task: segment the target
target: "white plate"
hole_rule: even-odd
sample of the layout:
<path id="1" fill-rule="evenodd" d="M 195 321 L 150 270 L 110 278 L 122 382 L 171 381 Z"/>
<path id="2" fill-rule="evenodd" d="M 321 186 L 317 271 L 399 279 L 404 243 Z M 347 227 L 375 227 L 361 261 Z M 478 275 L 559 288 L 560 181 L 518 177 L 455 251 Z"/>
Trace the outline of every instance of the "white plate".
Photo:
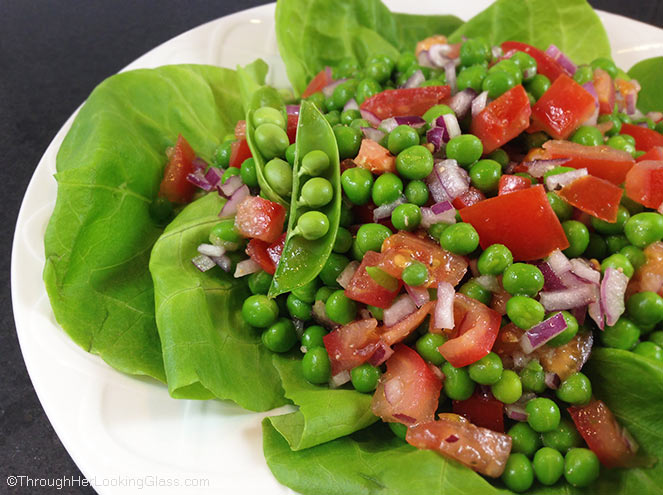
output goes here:
<path id="1" fill-rule="evenodd" d="M 260 420 L 266 415 L 250 413 L 228 402 L 175 400 L 170 398 L 165 387 L 153 381 L 124 375 L 110 368 L 98 357 L 88 354 L 75 345 L 55 322 L 42 281 L 44 231 L 55 202 L 56 184 L 53 178 L 56 153 L 73 119 L 73 114 L 59 132 L 44 154 L 28 187 L 17 222 L 12 257 L 12 297 L 17 330 L 23 355 L 37 394 L 55 430 L 76 463 L 100 494 L 156 493 L 163 494 L 224 493 L 236 495 L 258 493 L 280 494 L 292 492 L 278 484 L 269 471 L 262 455 Z M 278 56 L 274 32 L 274 4 L 248 10 L 210 22 L 172 39 L 136 60 L 125 69 L 146 68 L 175 63 L 203 63 L 234 67 L 261 56 L 271 64 L 269 83 L 287 86 L 284 67 Z M 616 15 L 599 13 L 609 34 L 615 62 L 626 69 L 639 60 L 663 53 L 663 30 Z M 434 0 L 394 0 L 386 2 L 394 12 L 439 13 L 439 3 Z M 467 19 L 487 6 L 490 1 L 447 2 L 446 12 Z"/>

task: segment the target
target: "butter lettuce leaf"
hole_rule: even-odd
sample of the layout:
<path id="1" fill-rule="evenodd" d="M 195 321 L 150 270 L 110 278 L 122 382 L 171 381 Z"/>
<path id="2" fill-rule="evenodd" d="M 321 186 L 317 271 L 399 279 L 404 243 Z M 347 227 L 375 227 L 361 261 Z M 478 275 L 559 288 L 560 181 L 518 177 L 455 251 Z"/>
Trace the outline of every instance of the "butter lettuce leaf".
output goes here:
<path id="1" fill-rule="evenodd" d="M 653 57 L 636 63 L 628 72 L 628 75 L 639 82 L 642 88 L 638 95 L 637 105 L 638 109 L 644 113 L 652 111 L 663 111 L 663 91 L 660 90 L 663 88 L 663 57 Z"/>

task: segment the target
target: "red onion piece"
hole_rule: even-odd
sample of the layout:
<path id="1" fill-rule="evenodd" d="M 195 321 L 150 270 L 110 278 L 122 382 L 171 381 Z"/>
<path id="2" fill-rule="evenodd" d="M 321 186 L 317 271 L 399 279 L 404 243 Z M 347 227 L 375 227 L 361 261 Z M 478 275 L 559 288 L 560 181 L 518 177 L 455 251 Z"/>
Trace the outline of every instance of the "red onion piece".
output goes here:
<path id="1" fill-rule="evenodd" d="M 523 335 L 520 341 L 521 347 L 526 354 L 529 354 L 543 345 L 567 329 L 568 326 L 564 317 L 561 313 L 556 313 L 555 315 L 545 320 L 531 328 Z"/>
<path id="2" fill-rule="evenodd" d="M 195 157 L 192 161 L 193 170 L 195 171 L 199 171 L 199 170 L 203 172 L 208 168 L 208 164 L 207 163 L 203 158 L 199 157 Z"/>
<path id="3" fill-rule="evenodd" d="M 403 387 L 401 381 L 397 376 L 386 381 L 384 388 L 385 398 L 389 404 L 394 405 L 399 402 L 403 395 Z"/>
<path id="4" fill-rule="evenodd" d="M 300 105 L 287 105 L 286 107 L 286 111 L 287 115 L 296 115 L 298 116 L 300 112 Z"/>
<path id="5" fill-rule="evenodd" d="M 625 95 L 626 111 L 626 113 L 630 115 L 634 115 L 636 113 L 637 95 L 637 94 L 633 92 L 630 92 Z"/>
<path id="6" fill-rule="evenodd" d="M 558 277 L 572 269 L 572 266 L 568 259 L 560 249 L 556 249 L 549 255 L 546 261 L 553 271 Z"/>
<path id="7" fill-rule="evenodd" d="M 423 127 L 426 123 L 422 117 L 414 115 L 415 116 L 399 116 L 395 117 L 396 121 L 398 125 L 407 125 L 415 129 Z"/>
<path id="8" fill-rule="evenodd" d="M 452 138 L 461 135 L 461 130 L 458 121 L 457 117 L 453 114 L 445 114 L 437 119 L 438 121 L 443 120 L 446 131 L 446 135 L 445 137 L 447 142 Z"/>
<path id="9" fill-rule="evenodd" d="M 423 67 L 434 68 L 435 68 L 435 66 L 432 61 L 428 50 L 422 50 L 417 56 L 418 64 Z"/>
<path id="10" fill-rule="evenodd" d="M 475 278 L 475 282 L 482 287 L 487 290 L 494 293 L 500 291 L 500 286 L 496 276 L 492 275 L 482 275 Z"/>
<path id="11" fill-rule="evenodd" d="M 433 315 L 436 328 L 454 328 L 454 318 L 453 305 L 455 293 L 454 287 L 449 282 L 439 282 L 437 290 L 437 301 Z"/>
<path id="12" fill-rule="evenodd" d="M 457 118 L 461 120 L 466 117 L 471 108 L 471 104 L 473 100 L 477 95 L 477 92 L 472 89 L 468 88 L 455 94 L 451 99 L 449 103 L 450 108 L 453 110 Z"/>
<path id="13" fill-rule="evenodd" d="M 528 80 L 532 78 L 536 75 L 536 67 L 529 67 L 523 70 L 523 79 Z"/>
<path id="14" fill-rule="evenodd" d="M 216 264 L 209 256 L 201 254 L 195 257 L 191 260 L 195 267 L 203 273 L 213 268 Z"/>
<path id="15" fill-rule="evenodd" d="M 403 424 L 410 425 L 416 423 L 416 419 L 408 415 L 401 413 L 397 413 L 393 415 L 393 417 Z"/>
<path id="16" fill-rule="evenodd" d="M 211 191 L 214 187 L 206 180 L 205 175 L 200 169 L 195 171 L 186 175 L 186 180 L 197 187 L 206 191 Z"/>
<path id="17" fill-rule="evenodd" d="M 448 210 L 438 214 L 434 213 L 431 208 L 427 207 L 421 207 L 422 218 L 421 225 L 424 228 L 428 228 L 432 225 L 439 223 L 453 224 L 456 223 L 456 209 Z"/>
<path id="18" fill-rule="evenodd" d="M 646 114 L 646 117 L 652 120 L 657 123 L 662 120 L 663 120 L 663 112 L 657 111 L 651 111 Z"/>
<path id="19" fill-rule="evenodd" d="M 432 212 L 437 215 L 445 212 L 454 209 L 453 205 L 449 202 L 447 201 L 443 201 L 433 204 L 431 207 Z"/>
<path id="20" fill-rule="evenodd" d="M 516 421 L 523 422 L 527 421 L 528 415 L 524 406 L 517 403 L 511 403 L 513 404 L 508 404 L 503 407 L 508 418 Z"/>
<path id="21" fill-rule="evenodd" d="M 540 270 L 544 277 L 544 285 L 543 289 L 546 291 L 554 291 L 568 288 L 561 280 L 555 273 L 547 262 L 541 262 L 536 265 Z"/>
<path id="22" fill-rule="evenodd" d="M 476 117 L 481 111 L 483 111 L 487 104 L 488 100 L 488 91 L 483 91 L 472 101 L 471 106 L 471 113 L 472 117 Z"/>
<path id="23" fill-rule="evenodd" d="M 197 250 L 200 254 L 205 255 L 211 257 L 219 257 L 225 254 L 226 250 L 224 247 L 203 243 L 198 246 Z"/>
<path id="24" fill-rule="evenodd" d="M 404 294 L 399 296 L 390 307 L 384 310 L 383 321 L 385 326 L 390 326 L 394 325 L 417 310 L 416 306 L 408 294 Z"/>
<path id="25" fill-rule="evenodd" d="M 363 119 L 367 121 L 372 125 L 376 127 L 380 125 L 381 121 L 375 114 L 367 110 L 361 109 L 360 108 L 360 113 Z"/>
<path id="26" fill-rule="evenodd" d="M 407 202 L 405 195 L 401 195 L 398 199 L 391 203 L 383 205 L 373 210 L 373 216 L 374 222 L 378 222 L 380 220 L 388 218 L 392 215 L 391 214 L 396 207 Z"/>
<path id="27" fill-rule="evenodd" d="M 428 55 L 432 62 L 441 68 L 449 61 L 453 59 L 450 56 L 453 50 L 452 46 L 448 44 L 444 43 L 438 43 L 430 46 L 428 51 Z"/>
<path id="28" fill-rule="evenodd" d="M 345 111 L 350 110 L 359 110 L 359 106 L 357 102 L 354 98 L 351 98 L 344 106 L 343 110 Z"/>
<path id="29" fill-rule="evenodd" d="M 544 381 L 546 385 L 549 389 L 556 390 L 558 389 L 561 382 L 560 378 L 556 373 L 552 372 L 546 372 L 545 375 Z"/>
<path id="30" fill-rule="evenodd" d="M 238 205 L 245 199 L 250 196 L 250 192 L 248 187 L 246 185 L 242 185 L 241 187 L 236 190 L 224 205 L 220 213 L 219 212 L 219 217 L 223 218 L 230 217 L 236 214 Z"/>
<path id="31" fill-rule="evenodd" d="M 386 133 L 390 133 L 399 125 L 394 117 L 390 117 L 381 121 L 378 127 L 378 129 Z"/>
<path id="32" fill-rule="evenodd" d="M 223 271 L 228 272 L 232 269 L 232 261 L 226 254 L 223 255 L 218 257 L 212 257 L 212 259 Z"/>
<path id="33" fill-rule="evenodd" d="M 425 81 L 425 77 L 422 71 L 419 69 L 411 76 L 405 82 L 402 87 L 405 88 L 414 88 L 418 87 Z"/>
<path id="34" fill-rule="evenodd" d="M 243 184 L 241 177 L 239 175 L 235 175 L 230 177 L 222 184 L 218 185 L 218 189 L 227 197 L 231 197 Z"/>
<path id="35" fill-rule="evenodd" d="M 386 133 L 378 129 L 370 127 L 362 127 L 361 129 L 365 137 L 374 141 L 379 142 L 385 137 Z"/>
<path id="36" fill-rule="evenodd" d="M 433 153 L 438 153 L 444 144 L 445 144 L 444 137 L 446 129 L 444 128 L 435 126 L 428 130 L 426 134 L 427 141 L 434 146 Z"/>
<path id="37" fill-rule="evenodd" d="M 599 271 L 595 269 L 586 261 L 579 258 L 575 258 L 570 260 L 571 270 L 572 273 L 584 281 L 598 285 L 600 282 L 601 275 Z"/>
<path id="38" fill-rule="evenodd" d="M 558 47 L 553 44 L 551 44 L 548 48 L 545 53 L 552 57 L 569 75 L 573 76 L 577 70 L 577 67 L 570 58 L 563 53 Z"/>
<path id="39" fill-rule="evenodd" d="M 469 189 L 470 180 L 469 175 L 466 170 L 458 166 L 457 161 L 450 159 L 438 161 L 435 165 L 435 171 L 443 188 L 448 196 L 449 199 L 454 199 Z"/>
<path id="40" fill-rule="evenodd" d="M 450 201 L 451 199 L 442 185 L 440 181 L 436 171 L 434 169 L 426 179 L 426 183 L 428 187 L 430 193 L 433 198 L 436 202 L 446 201 Z"/>
<path id="41" fill-rule="evenodd" d="M 458 441 L 459 439 L 458 435 L 452 434 L 445 438 L 445 442 L 450 443 L 454 443 Z"/>
<path id="42" fill-rule="evenodd" d="M 570 311 L 580 325 L 584 324 L 586 317 L 587 312 L 587 308 L 585 307 L 577 307 L 579 308 L 574 308 Z"/>
<path id="43" fill-rule="evenodd" d="M 556 159 L 534 160 L 527 162 L 525 162 L 522 164 L 528 168 L 528 173 L 534 177 L 537 178 L 543 177 L 544 174 L 549 171 L 568 162 L 570 158 L 563 158 L 561 159 Z"/>
<path id="44" fill-rule="evenodd" d="M 255 273 L 261 270 L 261 266 L 256 262 L 252 259 L 247 259 L 238 263 L 235 270 L 234 274 L 234 278 L 238 278 Z"/>
<path id="45" fill-rule="evenodd" d="M 339 326 L 329 318 L 326 312 L 325 302 L 321 300 L 317 300 L 314 304 L 312 308 L 312 315 L 314 320 L 321 325 L 331 330 Z"/>
<path id="46" fill-rule="evenodd" d="M 336 281 L 343 289 L 346 289 L 348 286 L 355 273 L 359 267 L 359 262 L 355 260 L 350 262 L 344 269 L 337 278 Z"/>
<path id="47" fill-rule="evenodd" d="M 451 94 L 455 94 L 457 90 L 457 85 L 456 66 L 453 61 L 448 61 L 444 66 L 446 81 L 447 85 L 451 88 Z"/>
<path id="48" fill-rule="evenodd" d="M 333 81 L 323 88 L 322 89 L 323 94 L 327 97 L 331 97 L 336 87 L 347 80 L 346 78 L 342 78 L 335 81 Z"/>
<path id="49" fill-rule="evenodd" d="M 588 175 L 588 172 L 586 168 L 582 168 L 550 176 L 545 179 L 545 184 L 548 190 L 551 191 L 564 187 L 570 184 L 579 178 Z"/>
<path id="50" fill-rule="evenodd" d="M 598 291 L 596 286 L 591 284 L 583 284 L 576 287 L 558 291 L 542 292 L 538 295 L 541 303 L 547 311 L 551 311 L 568 310 L 574 308 L 585 306 L 588 304 L 598 301 Z"/>
<path id="51" fill-rule="evenodd" d="M 425 304 L 430 301 L 430 295 L 427 289 L 423 287 L 416 287 L 410 286 L 406 284 L 405 287 L 408 294 L 417 308 L 421 308 Z"/>
<path id="52" fill-rule="evenodd" d="M 491 47 L 491 53 L 493 57 L 493 59 L 497 59 L 503 56 L 504 56 L 504 52 L 502 48 L 498 45 Z"/>
<path id="53" fill-rule="evenodd" d="M 605 271 L 603 279 L 601 283 L 600 292 L 600 299 L 605 317 L 605 323 L 609 326 L 613 326 L 625 311 L 624 298 L 629 279 L 624 273 L 612 267 L 608 267 Z"/>
<path id="54" fill-rule="evenodd" d="M 374 352 L 367 362 L 373 366 L 379 366 L 385 362 L 394 353 L 393 349 L 381 340 L 376 344 L 377 346 Z"/>
<path id="55" fill-rule="evenodd" d="M 348 370 L 344 370 L 331 377 L 329 383 L 330 388 L 334 389 L 340 387 L 346 383 L 350 382 L 351 378 L 350 372 Z"/>
<path id="56" fill-rule="evenodd" d="M 210 167 L 205 174 L 205 180 L 213 187 L 211 188 L 216 188 L 220 185 L 223 173 L 222 169 L 215 167 Z"/>

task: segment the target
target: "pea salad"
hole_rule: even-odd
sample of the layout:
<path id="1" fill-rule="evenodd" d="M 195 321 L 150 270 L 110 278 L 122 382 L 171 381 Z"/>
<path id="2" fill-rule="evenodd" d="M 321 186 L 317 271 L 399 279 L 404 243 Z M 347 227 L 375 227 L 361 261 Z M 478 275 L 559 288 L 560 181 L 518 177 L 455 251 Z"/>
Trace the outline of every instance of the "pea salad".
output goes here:
<path id="1" fill-rule="evenodd" d="M 212 118 L 220 142 L 212 144 L 183 116 L 168 123 L 177 140 L 149 142 L 167 165 L 153 174 L 153 199 L 127 215 L 149 226 L 133 235 L 148 251 L 155 332 L 144 339 L 159 356 L 154 367 L 135 368 L 131 357 L 104 357 L 122 371 L 150 375 L 166 381 L 174 398 L 228 398 L 251 410 L 266 410 L 290 402 L 300 407 L 295 413 L 267 418 L 263 424 L 265 457 L 277 480 L 302 493 L 321 493 L 321 471 L 349 485 L 335 493 L 363 493 L 367 476 L 357 465 L 365 462 L 378 484 L 401 494 L 415 481 L 393 481 L 378 468 L 393 452 L 424 470 L 421 493 L 497 493 L 506 488 L 515 493 L 593 493 L 608 486 L 654 494 L 656 482 L 644 489 L 634 480 L 659 476 L 658 443 L 640 430 L 629 395 L 646 380 L 659 384 L 663 369 L 663 109 L 641 106 L 651 89 L 616 66 L 607 53 L 576 64 L 565 46 L 538 43 L 525 37 L 495 39 L 485 33 L 481 15 L 450 30 L 436 29 L 454 21 L 445 17 L 417 31 L 411 43 L 323 61 L 289 92 L 264 84 L 267 68 L 261 61 L 228 73 L 225 91 L 242 103 Z M 287 0 L 277 4 L 277 33 L 284 60 L 289 28 L 279 24 L 279 13 L 299 2 Z M 48 264 L 44 275 L 52 300 L 66 297 L 50 285 L 58 273 Z M 125 285 L 131 306 L 141 300 L 138 277 Z M 516 8 L 499 0 L 487 12 Z M 68 332 L 70 323 L 53 302 L 56 315 Z M 194 74 L 196 80 L 221 77 L 203 70 Z M 580 2 L 589 20 L 600 23 L 587 4 Z M 158 77 L 184 78 L 176 67 Z M 200 108 L 229 97 L 213 94 Z M 47 234 L 63 237 L 64 228 L 54 225 Z M 347 455 L 350 467 L 339 467 L 334 460 Z M 187 308 L 182 319 L 172 299 Z M 437 481 L 439 469 L 451 470 Z"/>

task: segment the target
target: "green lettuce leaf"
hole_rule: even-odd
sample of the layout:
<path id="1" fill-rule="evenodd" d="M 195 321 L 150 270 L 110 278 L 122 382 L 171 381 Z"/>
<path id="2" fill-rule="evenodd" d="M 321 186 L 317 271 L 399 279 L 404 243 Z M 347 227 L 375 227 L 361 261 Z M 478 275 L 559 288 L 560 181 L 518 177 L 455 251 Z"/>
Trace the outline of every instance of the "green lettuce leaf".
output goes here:
<path id="1" fill-rule="evenodd" d="M 544 50 L 552 43 L 557 46 L 576 63 L 588 63 L 598 57 L 611 57 L 608 38 L 600 19 L 588 3 L 584 0 L 498 0 L 489 7 L 474 17 L 454 32 L 449 40 L 460 43 L 463 36 L 487 38 L 491 43 L 496 44 L 509 40 L 525 42 Z"/>
<path id="2" fill-rule="evenodd" d="M 435 34 L 449 35 L 463 25 L 463 21 L 458 17 L 451 15 L 421 15 L 394 13 L 393 15 L 399 32 L 400 46 L 400 51 L 414 51 L 418 41 Z"/>
<path id="3" fill-rule="evenodd" d="M 663 111 L 663 81 L 663 57 L 654 57 L 638 62 L 628 71 L 628 75 L 639 82 L 642 88 L 638 95 L 637 105 L 638 109 L 645 113 L 652 111 Z"/>
<path id="4" fill-rule="evenodd" d="M 210 231 L 219 221 L 218 214 L 226 200 L 216 193 L 210 193 L 188 205 L 165 230 L 154 246 L 149 266 L 154 282 L 157 324 L 163 348 L 163 355 L 169 391 L 175 398 L 213 398 L 230 399 L 245 408 L 257 411 L 267 410 L 287 403 L 281 387 L 278 373 L 272 364 L 272 353 L 262 345 L 259 332 L 244 322 L 240 309 L 244 300 L 251 295 L 245 280 L 236 278 L 216 267 L 202 274 L 191 262 L 200 244 L 208 241 Z"/>
<path id="5" fill-rule="evenodd" d="M 165 380 L 161 348 L 154 318 L 153 284 L 148 271 L 149 252 L 163 228 L 149 215 L 149 207 L 157 193 L 166 161 L 165 150 L 174 143 L 181 132 L 200 156 L 209 159 L 224 135 L 232 131 L 236 121 L 243 117 L 236 71 L 207 66 L 167 66 L 155 69 L 125 72 L 107 79 L 94 90 L 77 116 L 59 151 L 56 161 L 58 189 L 56 205 L 46 231 L 44 280 L 57 321 L 78 345 L 88 351 L 99 355 L 110 365 L 126 373 L 146 375 Z"/>
<path id="6" fill-rule="evenodd" d="M 287 441 L 293 450 L 305 449 L 347 435 L 371 425 L 378 419 L 371 412 L 372 395 L 344 389 L 331 389 L 311 384 L 304 378 L 301 369 L 301 359 L 291 358 L 275 355 L 274 364 L 279 373 L 286 397 L 292 400 L 300 409 L 295 412 L 269 418 L 273 426 Z"/>
<path id="7" fill-rule="evenodd" d="M 244 67 L 240 66 L 237 67 L 237 72 L 242 104 L 245 112 L 248 111 L 253 93 L 265 84 L 266 77 L 270 67 L 261 59 L 257 59 L 255 62 Z"/>

